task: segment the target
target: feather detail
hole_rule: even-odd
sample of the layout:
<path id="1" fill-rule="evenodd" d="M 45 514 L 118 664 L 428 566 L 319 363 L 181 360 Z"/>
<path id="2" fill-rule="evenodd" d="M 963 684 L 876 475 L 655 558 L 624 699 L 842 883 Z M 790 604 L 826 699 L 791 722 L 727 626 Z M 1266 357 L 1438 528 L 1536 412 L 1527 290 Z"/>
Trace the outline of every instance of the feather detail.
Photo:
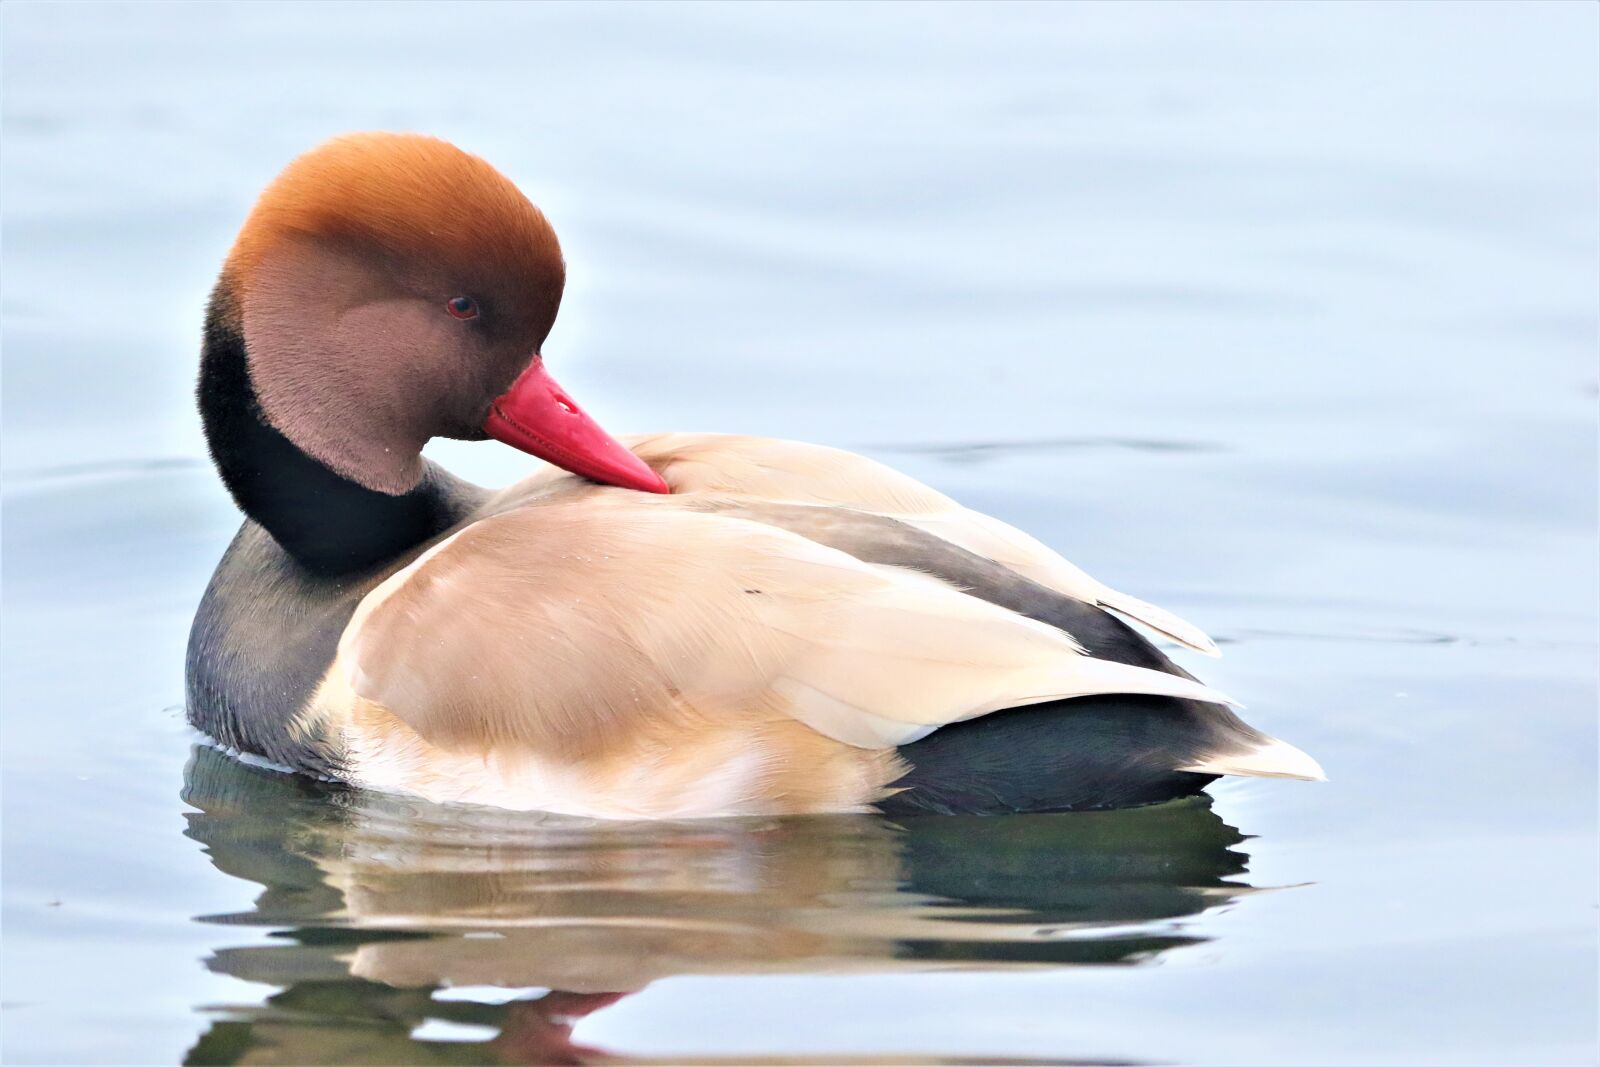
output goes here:
<path id="1" fill-rule="evenodd" d="M 894 518 L 1004 566 L 1036 582 L 1085 603 L 1106 607 L 1209 657 L 1220 657 L 1220 649 L 1202 629 L 1166 610 L 1106 586 L 1033 537 L 993 517 L 962 507 L 945 495 L 879 462 L 842 450 L 798 442 L 734 435 L 670 433 L 624 439 L 646 460 L 659 467 L 677 495 L 726 496 L 780 502 L 845 507 Z"/>
<path id="2" fill-rule="evenodd" d="M 1098 605 L 1117 612 L 1196 651 L 1213 658 L 1221 658 L 1221 650 L 1204 631 L 1167 610 L 1134 597 L 1106 588 L 1097 601 Z"/>
<path id="3" fill-rule="evenodd" d="M 1277 777 L 1313 781 L 1326 781 L 1326 775 L 1318 762 L 1300 749 L 1279 739 L 1267 737 L 1260 742 L 1247 747 L 1217 753 L 1177 769 L 1197 773 L 1254 777 Z"/>
<path id="4" fill-rule="evenodd" d="M 1194 650 L 1215 658 L 1221 655 L 1216 645 L 1202 630 L 1170 612 L 1106 586 L 1029 535 L 997 519 L 969 509 L 959 508 L 952 511 L 929 514 L 902 514 L 893 517 L 1003 565 L 1032 580 L 1085 603 L 1110 608 Z"/>
<path id="5" fill-rule="evenodd" d="M 759 715 L 783 714 L 838 742 L 865 748 L 891 748 L 927 734 L 927 729 L 1015 706 L 1093 694 L 1151 694 L 1229 704 L 1228 698 L 1196 681 L 1164 672 L 1094 659 L 1062 631 L 969 596 L 916 572 L 868 564 L 775 527 L 695 512 L 636 494 L 596 493 L 527 506 L 473 524 L 370 593 L 340 642 L 340 660 L 355 694 L 390 711 L 431 742 L 488 751 L 505 743 L 578 759 L 630 745 L 629 737 L 712 723 L 746 730 Z"/>

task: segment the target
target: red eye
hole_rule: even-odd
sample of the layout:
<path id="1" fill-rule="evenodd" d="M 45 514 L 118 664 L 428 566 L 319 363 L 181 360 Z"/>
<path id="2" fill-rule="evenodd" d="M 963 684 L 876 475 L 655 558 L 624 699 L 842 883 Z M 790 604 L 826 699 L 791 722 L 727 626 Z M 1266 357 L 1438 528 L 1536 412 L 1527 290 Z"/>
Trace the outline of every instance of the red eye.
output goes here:
<path id="1" fill-rule="evenodd" d="M 475 318 L 479 312 L 478 305 L 472 298 L 464 296 L 457 296 L 449 300 L 446 305 L 448 312 L 454 317 L 464 320 Z"/>

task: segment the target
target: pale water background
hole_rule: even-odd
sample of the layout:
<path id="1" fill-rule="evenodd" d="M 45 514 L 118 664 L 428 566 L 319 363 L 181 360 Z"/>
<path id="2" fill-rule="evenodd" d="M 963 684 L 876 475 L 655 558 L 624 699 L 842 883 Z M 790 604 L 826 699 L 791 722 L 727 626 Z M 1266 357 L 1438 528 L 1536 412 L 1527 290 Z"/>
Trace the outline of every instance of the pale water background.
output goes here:
<path id="1" fill-rule="evenodd" d="M 1596 601 L 1597 7 L 1587 4 L 703 8 L 35 5 L 4 5 L 4 1058 L 12 1063 L 693 1061 L 912 1062 L 1022 1059 L 1232 1063 L 1595 1063 L 1596 1051 Z M 489 157 L 549 211 L 567 248 L 570 292 L 547 354 L 564 382 L 614 430 L 713 429 L 803 438 L 864 450 L 1035 533 L 1104 580 L 1179 611 L 1219 636 L 1225 660 L 1185 662 L 1249 704 L 1249 720 L 1320 757 L 1330 783 L 1226 782 L 1204 803 L 1114 814 L 896 824 L 861 818 L 603 829 L 335 793 L 195 749 L 180 712 L 186 625 L 236 517 L 205 461 L 190 396 L 204 296 L 252 196 L 291 156 L 328 134 L 372 127 L 433 131 Z M 512 451 L 484 443 L 436 450 L 462 474 L 502 483 L 526 467 Z"/>

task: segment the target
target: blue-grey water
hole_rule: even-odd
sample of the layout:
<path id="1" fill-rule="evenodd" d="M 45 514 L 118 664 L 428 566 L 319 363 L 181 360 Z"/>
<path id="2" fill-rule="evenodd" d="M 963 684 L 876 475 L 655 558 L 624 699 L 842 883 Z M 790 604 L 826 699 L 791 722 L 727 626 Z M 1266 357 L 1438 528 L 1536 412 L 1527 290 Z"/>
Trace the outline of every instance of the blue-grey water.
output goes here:
<path id="1" fill-rule="evenodd" d="M 8 1063 L 885 1062 L 1063 1061 L 1252 1064 L 1590 1064 L 1596 1062 L 1596 432 L 1600 137 L 1595 4 L 630 7 L 9 4 L 3 6 L 3 1056 Z M 487 156 L 546 208 L 564 239 L 571 284 L 547 354 L 566 385 L 614 430 L 709 429 L 803 438 L 863 450 L 1034 533 L 1100 578 L 1194 619 L 1224 643 L 1223 661 L 1183 661 L 1249 704 L 1249 720 L 1318 756 L 1329 783 L 1222 782 L 1212 801 L 1122 813 L 893 823 L 861 818 L 601 827 L 334 791 L 200 749 L 182 721 L 182 655 L 189 615 L 238 518 L 205 462 L 190 395 L 205 293 L 252 196 L 289 157 L 329 134 L 364 127 L 431 131 Z M 487 484 L 516 478 L 525 458 L 488 442 L 436 448 L 435 457 Z"/>

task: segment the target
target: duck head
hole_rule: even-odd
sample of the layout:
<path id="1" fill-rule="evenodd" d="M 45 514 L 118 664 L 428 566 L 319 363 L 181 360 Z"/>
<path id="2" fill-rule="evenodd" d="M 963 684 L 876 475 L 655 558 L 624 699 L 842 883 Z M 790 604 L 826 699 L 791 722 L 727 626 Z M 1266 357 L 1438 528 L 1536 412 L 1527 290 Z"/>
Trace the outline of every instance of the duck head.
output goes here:
<path id="1" fill-rule="evenodd" d="M 659 476 L 588 417 L 546 372 L 541 350 L 558 311 L 566 276 L 559 243 L 547 219 L 511 182 L 486 162 L 438 139 L 415 135 L 361 134 L 337 138 L 296 159 L 262 194 L 229 254 L 219 289 L 243 338 L 250 377 L 265 420 L 311 458 L 369 490 L 396 495 L 410 491 L 423 477 L 422 447 L 434 436 L 473 440 L 492 437 L 596 481 L 647 491 L 669 491 Z"/>

